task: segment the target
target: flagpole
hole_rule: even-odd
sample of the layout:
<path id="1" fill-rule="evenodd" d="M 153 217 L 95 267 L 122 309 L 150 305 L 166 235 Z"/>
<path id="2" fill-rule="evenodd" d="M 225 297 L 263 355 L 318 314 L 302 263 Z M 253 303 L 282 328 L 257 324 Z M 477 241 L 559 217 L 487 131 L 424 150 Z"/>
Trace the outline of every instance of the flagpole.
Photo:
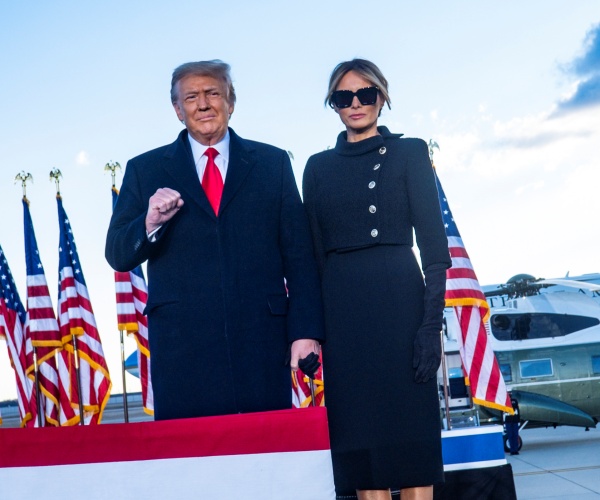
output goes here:
<path id="1" fill-rule="evenodd" d="M 443 387 L 446 422 L 447 429 L 451 431 L 452 427 L 450 414 L 448 384 L 448 376 L 446 368 L 444 341 L 443 329 L 440 335 L 442 358 L 441 357 L 442 365 Z M 434 152 L 434 148 L 440 149 L 438 144 L 430 138 L 428 145 L 429 155 L 432 167 L 435 171 L 435 167 L 433 159 Z"/>
<path id="2" fill-rule="evenodd" d="M 37 349 L 34 345 L 33 349 L 34 371 L 36 391 L 36 398 L 37 410 L 38 424 L 40 428 L 43 427 L 42 415 L 41 410 L 40 385 L 39 377 L 38 373 L 37 354 Z"/>
<path id="3" fill-rule="evenodd" d="M 121 354 L 122 383 L 123 385 L 123 398 L 124 420 L 125 423 L 129 423 L 128 412 L 128 403 L 127 398 L 126 379 L 125 361 L 124 346 L 124 339 L 123 330 L 121 329 L 119 330 L 120 334 Z"/>
<path id="4" fill-rule="evenodd" d="M 82 399 L 82 395 L 81 378 L 79 360 L 79 354 L 77 344 L 77 339 L 75 334 L 72 334 L 74 357 L 76 376 L 78 396 L 78 402 L 80 419 L 79 420 L 79 425 L 85 425 L 84 420 L 84 413 Z"/>
<path id="5" fill-rule="evenodd" d="M 444 401 L 446 420 L 446 424 L 447 430 L 451 430 L 452 426 L 450 414 L 449 401 L 448 380 L 445 355 L 444 342 L 444 336 L 442 330 L 441 339 L 441 345 L 442 359 L 441 357 L 442 367 L 443 385 Z"/>
<path id="6" fill-rule="evenodd" d="M 120 337 L 121 361 L 122 380 L 123 388 L 123 399 L 124 421 L 125 423 L 129 423 L 128 410 L 127 391 L 126 386 L 125 349 L 124 342 L 124 333 L 123 329 L 119 329 Z M 108 161 L 104 168 L 105 171 L 111 171 L 112 190 L 116 191 L 116 171 L 117 169 L 121 170 L 121 165 L 117 162 Z"/>
<path id="7" fill-rule="evenodd" d="M 79 356 L 76 335 L 72 333 L 73 348 L 73 352 L 75 367 L 78 397 L 79 415 L 79 425 L 85 425 L 84 420 L 84 415 L 82 397 L 81 376 L 80 371 Z M 54 180 L 56 188 L 56 197 L 60 199 L 60 182 L 59 180 L 62 175 L 59 169 L 53 168 L 50 172 L 49 176 L 51 181 Z"/>
<path id="8" fill-rule="evenodd" d="M 35 393 L 36 397 L 37 413 L 38 425 L 40 428 L 43 427 L 41 408 L 40 389 L 40 384 L 38 372 L 37 355 L 37 348 L 33 346 L 34 377 L 35 385 Z M 29 202 L 26 196 L 26 186 L 29 179 L 33 184 L 33 178 L 31 174 L 22 171 L 15 176 L 15 181 L 21 181 L 22 188 L 23 192 L 23 200 L 28 204 Z"/>

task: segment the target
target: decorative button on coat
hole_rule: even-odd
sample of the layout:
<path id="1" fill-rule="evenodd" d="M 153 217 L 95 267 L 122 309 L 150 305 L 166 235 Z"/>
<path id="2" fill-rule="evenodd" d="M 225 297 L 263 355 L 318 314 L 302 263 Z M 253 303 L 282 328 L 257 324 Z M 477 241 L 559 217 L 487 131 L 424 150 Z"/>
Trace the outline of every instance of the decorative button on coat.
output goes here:
<path id="1" fill-rule="evenodd" d="M 374 205 L 370 205 L 372 206 L 369 206 L 369 212 L 371 213 L 375 213 L 376 211 L 376 207 Z"/>
<path id="2" fill-rule="evenodd" d="M 380 164 L 379 163 L 375 165 L 374 164 L 373 170 L 378 170 L 380 168 Z"/>
<path id="3" fill-rule="evenodd" d="M 370 181 L 368 185 L 369 189 L 373 189 L 376 185 L 375 181 Z"/>
<path id="4" fill-rule="evenodd" d="M 378 235 L 378 231 L 377 229 L 373 229 L 371 232 L 371 236 L 373 237 L 377 237 Z"/>
<path id="5" fill-rule="evenodd" d="M 382 147 L 379 149 L 379 153 L 382 155 L 386 153 L 386 147 Z"/>

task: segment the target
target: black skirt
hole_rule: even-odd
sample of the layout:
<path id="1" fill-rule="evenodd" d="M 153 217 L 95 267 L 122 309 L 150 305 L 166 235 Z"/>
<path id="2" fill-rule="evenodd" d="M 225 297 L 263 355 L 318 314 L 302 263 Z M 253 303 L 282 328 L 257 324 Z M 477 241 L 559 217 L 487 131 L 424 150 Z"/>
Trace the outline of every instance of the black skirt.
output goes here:
<path id="1" fill-rule="evenodd" d="M 424 283 L 420 269 L 411 248 L 397 245 L 380 245 L 362 249 L 328 254 L 323 275 L 323 285 L 327 338 L 323 351 L 325 398 L 328 413 L 335 484 L 338 495 L 354 494 L 356 489 L 378 489 L 426 486 L 443 481 L 439 400 L 436 379 L 423 384 L 415 384 L 412 363 L 414 338 L 422 320 Z"/>

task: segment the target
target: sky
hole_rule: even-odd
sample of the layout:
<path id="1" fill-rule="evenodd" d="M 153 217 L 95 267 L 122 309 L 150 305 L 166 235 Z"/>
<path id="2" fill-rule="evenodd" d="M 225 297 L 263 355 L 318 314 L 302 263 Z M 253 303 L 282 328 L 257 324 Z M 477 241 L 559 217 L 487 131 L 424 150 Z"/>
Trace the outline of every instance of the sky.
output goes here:
<path id="1" fill-rule="evenodd" d="M 181 128 L 169 100 L 171 71 L 182 62 L 220 58 L 230 64 L 238 101 L 229 125 L 242 137 L 269 143 L 290 151 L 298 184 L 309 155 L 333 146 L 343 127 L 336 114 L 323 104 L 329 76 L 336 63 L 358 57 L 374 60 L 389 81 L 392 109 L 384 109 L 379 123 L 396 132 L 438 143 L 433 160 L 481 285 L 500 283 L 521 272 L 548 279 L 600 271 L 597 197 L 600 178 L 600 10 L 597 0 L 547 0 L 484 2 L 460 0 L 453 2 L 383 0 L 372 3 L 356 0 L 317 2 L 247 1 L 211 2 L 183 0 L 174 3 L 153 1 L 3 0 L 0 6 L 0 242 L 23 300 L 26 296 L 21 184 L 14 179 L 20 171 L 33 175 L 27 193 L 41 257 L 56 308 L 58 270 L 58 225 L 54 183 L 48 179 L 51 168 L 61 170 L 60 191 L 72 226 L 113 383 L 113 393 L 123 392 L 112 270 L 104 259 L 104 244 L 111 211 L 111 177 L 103 170 L 107 162 L 119 162 L 124 169 L 129 158 L 174 141 Z M 16 398 L 15 384 L 6 349 L 0 345 L 0 400 Z M 127 391 L 140 390 L 136 379 L 127 374 Z M 134 339 L 126 339 L 125 354 L 135 351 Z"/>

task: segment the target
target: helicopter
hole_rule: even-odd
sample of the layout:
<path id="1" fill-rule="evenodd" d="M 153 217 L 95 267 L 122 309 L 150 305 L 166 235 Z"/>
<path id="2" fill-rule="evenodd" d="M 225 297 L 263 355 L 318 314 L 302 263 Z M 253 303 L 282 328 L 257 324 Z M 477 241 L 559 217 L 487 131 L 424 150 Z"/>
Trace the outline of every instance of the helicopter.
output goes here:
<path id="1" fill-rule="evenodd" d="M 588 430 L 595 427 L 600 417 L 600 297 L 600 274 L 584 275 L 578 278 L 542 279 L 526 274 L 518 274 L 502 285 L 483 287 L 490 309 L 490 318 L 486 326 L 487 334 L 508 390 L 519 403 L 521 427 L 543 427 L 563 425 L 582 427 Z M 460 331 L 453 309 L 446 308 L 445 315 L 444 347 L 450 393 L 449 408 L 456 412 L 470 407 L 468 391 L 465 386 L 458 351 L 457 337 Z M 503 415 L 497 410 L 478 405 L 477 412 L 480 423 L 501 423 Z"/>

